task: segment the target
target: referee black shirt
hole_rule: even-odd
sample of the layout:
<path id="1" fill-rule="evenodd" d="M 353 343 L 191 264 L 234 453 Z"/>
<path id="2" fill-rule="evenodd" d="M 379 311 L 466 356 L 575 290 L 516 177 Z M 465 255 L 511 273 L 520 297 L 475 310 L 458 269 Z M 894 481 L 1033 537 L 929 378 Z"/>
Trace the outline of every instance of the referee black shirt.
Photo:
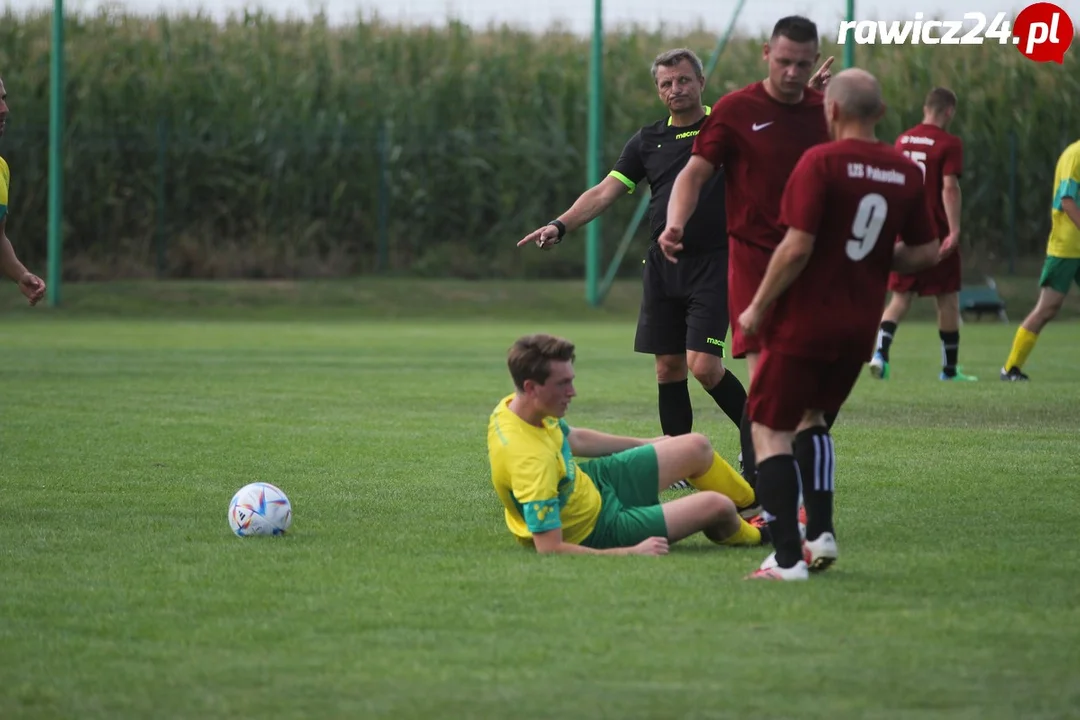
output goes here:
<path id="1" fill-rule="evenodd" d="M 630 138 L 614 168 L 609 174 L 623 182 L 632 193 L 644 179 L 649 183 L 651 194 L 649 209 L 652 243 L 656 242 L 666 226 L 666 212 L 671 191 L 677 176 L 690 159 L 695 138 L 705 121 L 704 117 L 693 125 L 680 127 L 672 126 L 670 118 L 642 128 Z M 702 189 L 697 208 L 686 224 L 682 241 L 684 249 L 679 255 L 692 256 L 727 250 L 727 234 L 723 172 L 716 172 Z M 705 107 L 707 117 L 711 108 Z"/>

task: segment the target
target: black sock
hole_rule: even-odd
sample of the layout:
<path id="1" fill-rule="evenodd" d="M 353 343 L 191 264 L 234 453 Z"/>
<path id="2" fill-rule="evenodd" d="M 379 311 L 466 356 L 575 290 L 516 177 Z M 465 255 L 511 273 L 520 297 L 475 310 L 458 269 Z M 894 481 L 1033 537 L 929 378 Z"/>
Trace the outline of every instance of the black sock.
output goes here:
<path id="1" fill-rule="evenodd" d="M 726 370 L 720 382 L 707 391 L 721 409 L 736 426 L 740 426 L 747 398 L 746 390 L 740 381 L 730 370 Z"/>
<path id="2" fill-rule="evenodd" d="M 663 434 L 673 436 L 683 435 L 691 433 L 693 422 L 693 411 L 688 388 L 688 381 L 685 379 L 677 382 L 659 383 L 658 388 L 658 400 L 660 421 Z"/>
<path id="3" fill-rule="evenodd" d="M 772 456 L 761 463 L 758 469 L 757 497 L 763 509 L 769 515 L 769 529 L 776 555 L 777 564 L 783 568 L 790 568 L 803 559 L 802 544 L 798 524 L 799 471 L 793 455 Z"/>
<path id="4" fill-rule="evenodd" d="M 880 325 L 880 329 L 878 341 L 878 350 L 887 363 L 889 359 L 889 349 L 893 341 L 897 328 L 897 324 L 889 321 L 883 321 Z"/>
<path id="5" fill-rule="evenodd" d="M 795 439 L 795 457 L 798 463 L 802 485 L 804 503 L 807 513 L 807 540 L 815 540 L 824 532 L 835 533 L 833 522 L 833 506 L 835 467 L 835 456 L 832 438 L 827 429 L 822 427 L 814 427 L 798 433 Z"/>
<path id="6" fill-rule="evenodd" d="M 838 412 L 833 412 L 831 413 L 824 413 L 824 418 L 826 422 L 826 427 L 830 432 L 838 416 Z"/>
<path id="7" fill-rule="evenodd" d="M 943 371 L 946 376 L 950 377 L 954 377 L 957 372 L 959 341 L 960 336 L 959 331 L 949 332 L 943 331 L 939 331 L 939 336 L 942 342 L 943 362 Z"/>
<path id="8" fill-rule="evenodd" d="M 757 468 L 755 460 L 755 454 L 751 430 L 752 424 L 748 414 L 748 409 L 745 405 L 740 424 L 740 440 L 742 456 L 743 472 L 743 477 L 751 487 L 756 488 L 757 478 Z"/>

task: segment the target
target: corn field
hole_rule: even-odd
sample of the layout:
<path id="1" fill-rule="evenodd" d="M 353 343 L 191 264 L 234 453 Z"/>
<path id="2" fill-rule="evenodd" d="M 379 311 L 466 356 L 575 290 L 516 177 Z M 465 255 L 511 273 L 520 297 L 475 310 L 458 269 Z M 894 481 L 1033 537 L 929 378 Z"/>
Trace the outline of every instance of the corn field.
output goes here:
<path id="1" fill-rule="evenodd" d="M 71 16 L 66 26 L 64 273 L 70 280 L 128 277 L 301 277 L 386 272 L 473 277 L 581 276 L 584 266 L 584 230 L 569 238 L 555 254 L 516 249 L 519 237 L 563 211 L 586 186 L 589 40 L 568 34 L 536 35 L 510 30 L 402 28 L 367 19 L 346 28 L 246 14 L 220 25 L 202 16 L 152 18 L 103 12 L 93 16 Z M 952 129 L 965 140 L 964 235 L 982 264 L 1000 262 L 1014 250 L 1022 259 L 1041 256 L 1045 246 L 1054 162 L 1065 145 L 1080 136 L 1080 51 L 1074 46 L 1063 65 L 1030 63 L 1010 46 L 858 46 L 856 63 L 880 77 L 890 109 L 879 135 L 888 141 L 921 118 L 921 102 L 929 87 L 946 84 L 958 93 L 961 107 Z M 46 248 L 50 15 L 8 12 L 0 20 L 0 75 L 6 84 L 11 112 L 0 150 L 13 170 L 8 233 L 25 259 L 43 269 Z M 652 59 L 661 49 L 688 45 L 707 60 L 717 39 L 703 31 L 679 37 L 631 28 L 605 38 L 603 167 L 612 166 L 630 133 L 665 116 L 648 72 Z M 706 89 L 706 101 L 764 76 L 759 39 L 735 38 L 727 47 Z M 610 257 L 636 206 L 632 195 L 602 218 L 605 257 Z M 647 241 L 647 222 L 637 234 L 629 257 L 636 257 Z M 843 50 L 826 42 L 822 52 L 840 57 Z"/>

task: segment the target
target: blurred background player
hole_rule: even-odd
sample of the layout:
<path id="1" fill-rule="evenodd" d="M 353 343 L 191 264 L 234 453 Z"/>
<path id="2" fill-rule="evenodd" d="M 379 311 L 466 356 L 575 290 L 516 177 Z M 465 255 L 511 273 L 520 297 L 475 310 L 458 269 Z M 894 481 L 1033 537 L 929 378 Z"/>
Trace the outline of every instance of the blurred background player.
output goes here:
<path id="1" fill-rule="evenodd" d="M 762 51 L 768 67 L 768 77 L 724 96 L 717 102 L 694 142 L 693 155 L 674 183 L 667 209 L 667 227 L 657 242 L 668 260 L 677 264 L 686 248 L 687 230 L 696 212 L 709 212 L 714 199 L 701 193 L 719 172 L 725 176 L 729 242 L 728 309 L 733 320 L 745 309 L 762 278 L 770 256 L 784 236 L 778 218 L 784 184 L 804 151 L 829 139 L 818 87 L 827 84 L 832 56 L 813 74 L 820 55 L 817 26 L 807 18 L 792 15 L 778 21 Z M 732 357 L 747 359 L 748 377 L 753 378 L 759 350 L 756 339 L 745 337 L 737 324 L 732 324 Z M 756 479 L 749 419 L 744 412 L 740 424 L 744 475 L 752 486 Z"/>
<path id="2" fill-rule="evenodd" d="M 699 433 L 651 439 L 623 437 L 567 425 L 564 417 L 574 396 L 575 345 L 564 339 L 544 334 L 520 337 L 508 351 L 507 364 L 516 391 L 502 399 L 490 415 L 487 440 L 492 481 L 503 508 L 508 529 L 522 545 L 532 545 L 540 553 L 666 554 L 669 544 L 701 531 L 713 542 L 728 545 L 761 545 L 763 533 L 743 519 L 721 488 L 739 475 L 712 448 L 707 438 Z M 687 478 L 702 491 L 661 504 L 657 494 L 677 480 Z M 592 459 L 578 464 L 577 457 Z"/>
<path id="3" fill-rule="evenodd" d="M 10 241 L 6 234 L 6 222 L 8 215 L 10 172 L 6 161 L 0 156 L 0 271 L 18 285 L 20 290 L 28 299 L 31 306 L 36 305 L 45 294 L 45 284 L 39 277 L 28 271 L 18 258 Z M 7 95 L 3 80 L 0 78 L 0 138 L 4 134 L 8 114 Z"/>
<path id="4" fill-rule="evenodd" d="M 530 233 L 517 244 L 521 246 L 532 242 L 545 249 L 561 242 L 563 235 L 585 225 L 646 180 L 651 192 L 649 208 L 652 241 L 644 261 L 642 297 L 634 351 L 655 355 L 660 424 L 664 435 L 677 436 L 692 432 L 694 415 L 687 383 L 690 372 L 737 428 L 744 413 L 746 394 L 744 386 L 722 363 L 729 323 L 727 302 L 728 252 L 723 178 L 717 177 L 704 185 L 705 209 L 693 218 L 685 230 L 686 262 L 675 267 L 665 261 L 655 242 L 665 227 L 667 205 L 673 181 L 689 159 L 696 136 L 710 110 L 701 104 L 705 81 L 701 60 L 693 51 L 679 47 L 660 54 L 652 63 L 652 76 L 660 98 L 669 111 L 669 117 L 642 128 L 630 138 L 612 171 L 601 183 L 583 193 L 568 210 L 551 223 Z M 735 500 L 753 506 L 752 498 L 742 497 Z M 756 514 L 755 508 L 747 507 L 744 512 Z M 747 485 L 744 495 L 753 493 Z"/>
<path id="5" fill-rule="evenodd" d="M 896 147 L 917 164 L 923 172 L 926 200 L 936 237 L 943 238 L 938 265 L 917 274 L 892 273 L 888 282 L 892 297 L 882 316 L 876 351 L 870 365 L 871 376 L 886 380 L 890 375 L 889 354 L 898 326 L 910 308 L 915 296 L 935 298 L 942 351 L 941 381 L 973 381 L 978 378 L 966 375 L 958 369 L 960 315 L 959 294 L 962 284 L 961 256 L 958 250 L 961 225 L 961 191 L 959 182 L 963 165 L 963 146 L 960 138 L 946 131 L 956 112 L 957 98 L 950 89 L 938 87 L 928 93 L 923 108 L 923 121 L 897 137 Z"/>
<path id="6" fill-rule="evenodd" d="M 836 141 L 807 150 L 792 173 L 783 196 L 780 219 L 789 230 L 771 258 L 763 281 L 737 323 L 745 334 L 757 337 L 762 352 L 750 388 L 748 401 L 758 462 L 758 493 L 776 550 L 750 578 L 806 580 L 810 568 L 826 569 L 838 556 L 833 519 L 835 452 L 824 414 L 837 412 L 850 393 L 870 356 L 891 269 L 912 273 L 935 263 L 940 248 L 931 228 L 920 169 L 893 147 L 875 139 L 875 125 L 885 112 L 878 81 L 867 72 L 853 68 L 837 74 L 826 89 L 825 102 L 830 134 Z M 800 485 L 804 496 L 807 519 L 805 543 L 801 540 L 797 520 Z"/>
<path id="7" fill-rule="evenodd" d="M 999 375 L 1003 381 L 1028 381 L 1028 377 L 1021 369 L 1034 347 L 1043 328 L 1056 317 L 1073 282 L 1080 284 L 1080 139 L 1067 147 L 1060 156 L 1056 166 L 1051 214 L 1052 225 L 1047 248 L 1047 255 L 1039 282 L 1040 292 L 1036 306 L 1018 328 L 1011 351 Z"/>

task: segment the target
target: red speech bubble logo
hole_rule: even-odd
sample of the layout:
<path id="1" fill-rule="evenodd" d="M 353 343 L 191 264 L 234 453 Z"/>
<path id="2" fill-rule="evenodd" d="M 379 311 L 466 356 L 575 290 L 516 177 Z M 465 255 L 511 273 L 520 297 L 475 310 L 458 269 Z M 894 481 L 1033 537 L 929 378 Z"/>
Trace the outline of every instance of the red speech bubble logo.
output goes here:
<path id="1" fill-rule="evenodd" d="M 1022 55 L 1031 60 L 1038 62 L 1055 62 L 1063 65 L 1063 58 L 1074 39 L 1074 28 L 1069 15 L 1056 4 L 1047 2 L 1040 2 L 1028 6 L 1019 13 L 1015 20 L 1012 34 L 1014 43 Z"/>

